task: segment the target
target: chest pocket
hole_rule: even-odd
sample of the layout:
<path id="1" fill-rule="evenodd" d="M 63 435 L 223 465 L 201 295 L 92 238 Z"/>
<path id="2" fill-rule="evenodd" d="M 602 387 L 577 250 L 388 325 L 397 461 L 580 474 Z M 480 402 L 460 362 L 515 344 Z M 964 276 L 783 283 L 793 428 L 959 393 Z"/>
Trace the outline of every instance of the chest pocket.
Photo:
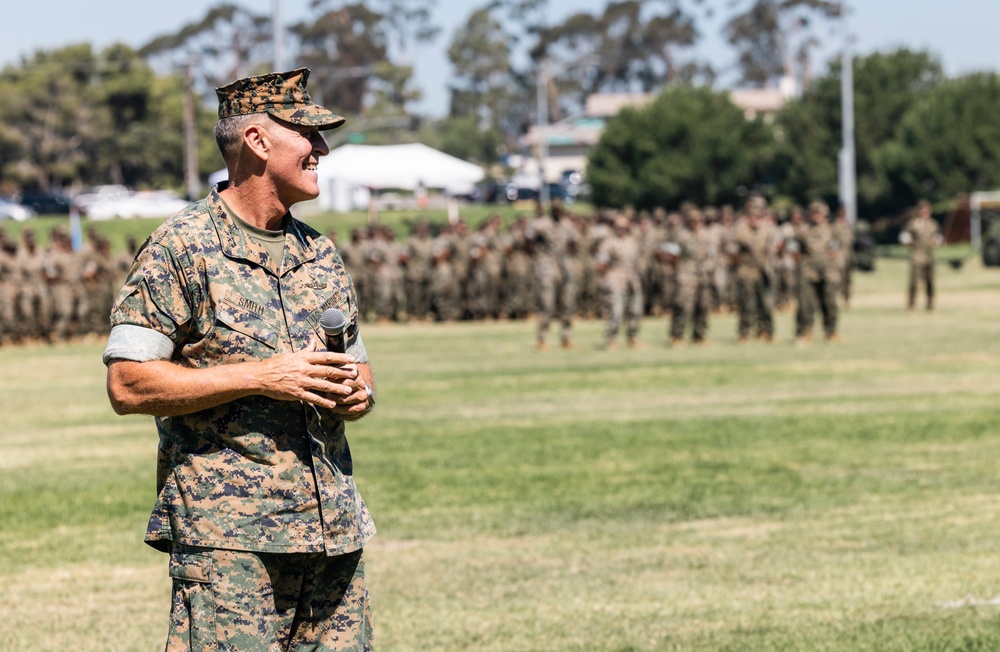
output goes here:
<path id="1" fill-rule="evenodd" d="M 217 307 L 216 319 L 225 327 L 218 332 L 221 340 L 218 344 L 234 354 L 243 353 L 250 354 L 257 344 L 262 344 L 271 349 L 276 349 L 279 338 L 279 330 L 275 320 L 264 315 L 264 307 L 242 297 L 227 294 Z"/>

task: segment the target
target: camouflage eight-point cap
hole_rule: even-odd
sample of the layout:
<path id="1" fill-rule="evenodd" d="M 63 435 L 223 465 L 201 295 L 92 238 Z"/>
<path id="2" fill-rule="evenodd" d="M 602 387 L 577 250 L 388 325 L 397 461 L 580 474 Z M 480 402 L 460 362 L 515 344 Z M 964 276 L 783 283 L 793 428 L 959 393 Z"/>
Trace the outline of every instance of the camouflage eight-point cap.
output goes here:
<path id="1" fill-rule="evenodd" d="M 240 79 L 216 90 L 219 101 L 219 118 L 260 113 L 268 113 L 279 119 L 296 124 L 317 127 L 322 130 L 335 129 L 345 122 L 344 118 L 313 102 L 306 86 L 310 71 L 306 67 L 287 72 L 277 72 Z"/>

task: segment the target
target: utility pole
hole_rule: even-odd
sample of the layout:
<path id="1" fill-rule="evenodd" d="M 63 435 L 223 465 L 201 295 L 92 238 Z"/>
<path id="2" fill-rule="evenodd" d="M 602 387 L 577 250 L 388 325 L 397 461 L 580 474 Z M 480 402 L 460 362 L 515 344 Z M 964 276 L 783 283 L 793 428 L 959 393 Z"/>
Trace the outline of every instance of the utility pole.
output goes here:
<path id="1" fill-rule="evenodd" d="M 273 14 L 272 18 L 274 59 L 273 64 L 273 71 L 284 71 L 284 33 L 283 24 L 281 16 L 281 0 L 273 0 Z"/>
<path id="2" fill-rule="evenodd" d="M 851 36 L 848 19 L 850 9 L 848 0 L 841 0 L 842 27 L 844 38 L 842 57 L 842 135 L 843 141 L 839 163 L 839 191 L 841 205 L 844 209 L 848 223 L 853 225 L 857 219 L 856 168 L 855 139 L 853 65 Z"/>
<path id="3" fill-rule="evenodd" d="M 186 63 L 184 76 L 185 82 L 183 106 L 185 141 L 185 175 L 187 199 L 194 201 L 201 193 L 199 174 L 195 106 L 193 82 L 193 59 Z"/>
<path id="4" fill-rule="evenodd" d="M 550 202 L 549 189 L 545 174 L 545 166 L 548 155 L 547 127 L 548 123 L 548 94 L 547 90 L 548 80 L 548 56 L 543 56 L 539 63 L 539 72 L 537 78 L 537 125 L 536 129 L 538 140 L 539 195 L 539 201 L 543 211 Z"/>

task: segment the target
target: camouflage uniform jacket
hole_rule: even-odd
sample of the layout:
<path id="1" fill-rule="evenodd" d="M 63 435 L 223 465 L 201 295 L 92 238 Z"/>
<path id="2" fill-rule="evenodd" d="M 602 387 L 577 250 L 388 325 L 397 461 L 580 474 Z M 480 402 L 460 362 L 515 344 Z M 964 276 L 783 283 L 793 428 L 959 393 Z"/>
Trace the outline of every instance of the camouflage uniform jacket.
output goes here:
<path id="1" fill-rule="evenodd" d="M 736 256 L 736 273 L 737 277 L 751 282 L 766 281 L 771 271 L 770 251 L 774 243 L 771 231 L 763 222 L 756 229 L 743 222 L 735 228 L 731 244 Z"/>
<path id="2" fill-rule="evenodd" d="M 910 256 L 912 263 L 919 265 L 926 265 L 933 262 L 934 255 L 933 251 L 940 238 L 940 228 L 936 220 L 916 217 L 910 220 L 904 228 L 904 232 L 910 234 L 912 239 Z"/>
<path id="3" fill-rule="evenodd" d="M 802 225 L 795 231 L 800 253 L 799 261 L 801 278 L 808 282 L 814 282 L 836 280 L 839 275 L 839 271 L 836 266 L 839 244 L 831 225 L 825 223 L 808 226 Z"/>
<path id="4" fill-rule="evenodd" d="M 606 270 L 603 281 L 605 287 L 615 291 L 623 291 L 627 289 L 638 292 L 641 288 L 639 269 L 640 249 L 637 240 L 631 235 L 625 236 L 612 236 L 603 240 L 597 252 L 596 259 Z"/>
<path id="5" fill-rule="evenodd" d="M 312 405 L 254 395 L 187 415 L 155 418 L 159 434 L 157 499 L 148 523 L 146 543 L 166 551 L 171 543 L 262 552 L 322 552 L 340 554 L 358 550 L 376 531 L 354 481 L 351 456 L 341 416 Z M 172 341 L 174 351 L 167 355 L 174 363 L 195 368 L 256 360 L 305 349 L 316 336 L 325 341 L 319 322 L 323 311 L 334 306 L 348 315 L 347 349 L 360 363 L 368 360 L 357 329 L 357 302 L 351 282 L 331 241 L 289 215 L 284 218 L 285 246 L 283 261 L 275 261 L 234 222 L 214 189 L 208 197 L 168 220 L 150 236 L 141 249 L 112 310 L 112 325 L 152 329 Z M 114 332 L 104 358 L 136 359 L 114 348 Z"/>
<path id="6" fill-rule="evenodd" d="M 695 286 L 710 282 L 712 270 L 709 257 L 710 237 L 704 228 L 696 232 L 686 228 L 678 232 L 676 241 L 679 251 L 676 267 L 677 283 Z"/>

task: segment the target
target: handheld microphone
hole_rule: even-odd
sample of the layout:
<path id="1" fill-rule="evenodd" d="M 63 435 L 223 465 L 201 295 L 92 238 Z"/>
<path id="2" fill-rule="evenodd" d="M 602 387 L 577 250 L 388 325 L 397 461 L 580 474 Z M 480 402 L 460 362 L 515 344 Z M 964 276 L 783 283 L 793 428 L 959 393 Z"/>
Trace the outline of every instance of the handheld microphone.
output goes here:
<path id="1" fill-rule="evenodd" d="M 347 320 L 344 314 L 341 310 L 334 308 L 330 308 L 323 312 L 320 319 L 320 326 L 326 334 L 326 347 L 328 351 L 338 353 L 346 353 L 346 339 L 345 334 L 347 326 Z"/>

